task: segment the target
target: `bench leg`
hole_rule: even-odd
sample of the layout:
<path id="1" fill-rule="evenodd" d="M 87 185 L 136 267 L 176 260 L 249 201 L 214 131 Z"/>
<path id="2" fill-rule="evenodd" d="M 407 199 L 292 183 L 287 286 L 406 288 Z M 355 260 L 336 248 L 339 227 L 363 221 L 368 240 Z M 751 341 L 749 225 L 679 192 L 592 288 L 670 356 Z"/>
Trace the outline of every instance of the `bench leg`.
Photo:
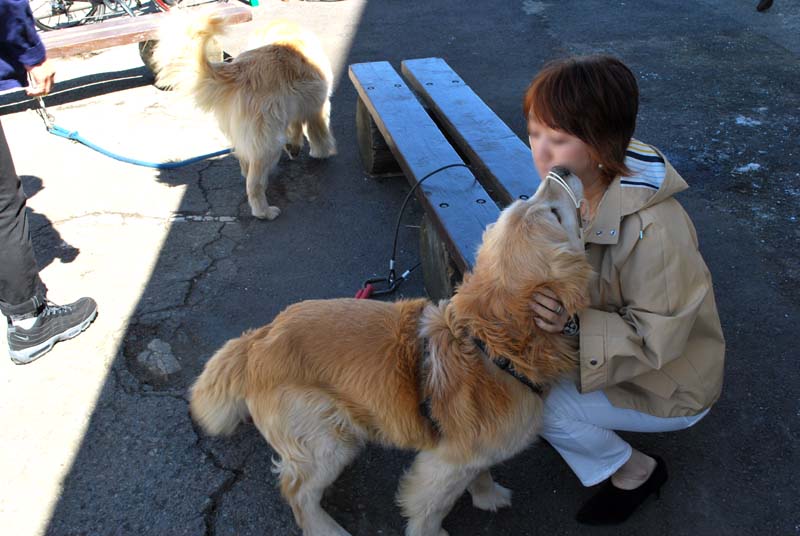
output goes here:
<path id="1" fill-rule="evenodd" d="M 460 283 L 462 276 L 451 259 L 445 244 L 440 238 L 435 227 L 426 214 L 423 218 L 420 229 L 420 255 L 422 266 L 424 283 L 428 296 L 434 301 L 449 298 L 453 295 L 456 286 Z"/>
<path id="2" fill-rule="evenodd" d="M 403 174 L 398 163 L 395 159 L 367 108 L 360 98 L 358 97 L 356 113 L 356 128 L 359 150 L 364 170 L 366 174 L 372 177 L 397 176 Z"/>

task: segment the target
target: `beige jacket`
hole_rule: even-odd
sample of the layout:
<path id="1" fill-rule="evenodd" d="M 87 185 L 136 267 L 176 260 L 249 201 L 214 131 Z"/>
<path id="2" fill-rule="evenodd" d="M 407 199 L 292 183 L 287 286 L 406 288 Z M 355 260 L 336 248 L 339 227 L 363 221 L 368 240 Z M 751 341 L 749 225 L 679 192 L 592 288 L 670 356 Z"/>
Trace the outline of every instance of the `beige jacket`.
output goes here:
<path id="1" fill-rule="evenodd" d="M 584 393 L 602 389 L 613 405 L 663 417 L 694 415 L 711 406 L 718 399 L 722 386 L 725 345 L 715 302 L 710 273 L 699 251 L 695 228 L 683 208 L 672 196 L 689 187 L 658 150 L 632 139 L 626 160 L 635 175 L 615 179 L 610 185 L 586 234 L 587 255 L 597 275 L 591 289 L 591 306 L 580 313 L 580 391 Z"/>

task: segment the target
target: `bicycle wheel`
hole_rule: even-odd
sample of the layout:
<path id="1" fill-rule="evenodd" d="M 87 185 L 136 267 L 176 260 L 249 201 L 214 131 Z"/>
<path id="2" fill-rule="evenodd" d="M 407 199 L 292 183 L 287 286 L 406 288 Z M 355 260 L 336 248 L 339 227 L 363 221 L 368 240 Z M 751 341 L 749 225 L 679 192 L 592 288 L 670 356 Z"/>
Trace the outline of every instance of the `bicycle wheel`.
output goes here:
<path id="1" fill-rule="evenodd" d="M 62 28 L 75 26 L 102 16 L 105 7 L 100 3 L 95 3 L 91 0 L 30 0 L 30 6 L 34 19 L 35 25 L 40 29 L 46 31 Z"/>
<path id="2" fill-rule="evenodd" d="M 115 14 L 126 14 L 124 13 L 133 14 L 134 10 L 139 8 L 141 4 L 140 4 L 139 0 L 102 0 L 107 13 L 109 12 Z"/>

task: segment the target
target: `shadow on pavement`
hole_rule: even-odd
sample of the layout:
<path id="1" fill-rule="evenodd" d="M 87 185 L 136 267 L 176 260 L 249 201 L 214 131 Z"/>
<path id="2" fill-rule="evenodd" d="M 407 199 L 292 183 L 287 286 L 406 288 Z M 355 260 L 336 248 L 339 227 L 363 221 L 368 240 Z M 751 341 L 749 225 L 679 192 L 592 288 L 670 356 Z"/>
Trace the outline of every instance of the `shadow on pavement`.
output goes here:
<path id="1" fill-rule="evenodd" d="M 79 77 L 62 82 L 57 81 L 53 90 L 45 99 L 47 106 L 55 106 L 74 102 L 93 97 L 137 87 L 145 86 L 153 83 L 153 75 L 145 66 L 120 71 L 100 73 Z M 36 109 L 37 105 L 36 101 L 27 96 L 23 89 L 21 90 L 0 95 L 0 115 Z"/>
<path id="2" fill-rule="evenodd" d="M 27 208 L 32 240 L 34 245 L 34 250 L 38 267 L 42 270 L 58 258 L 61 263 L 72 263 L 79 254 L 81 250 L 64 241 L 58 231 L 46 215 L 38 213 L 29 206 Z M 41 178 L 23 174 L 20 178 L 23 184 L 23 190 L 29 199 L 43 189 L 43 184 Z"/>

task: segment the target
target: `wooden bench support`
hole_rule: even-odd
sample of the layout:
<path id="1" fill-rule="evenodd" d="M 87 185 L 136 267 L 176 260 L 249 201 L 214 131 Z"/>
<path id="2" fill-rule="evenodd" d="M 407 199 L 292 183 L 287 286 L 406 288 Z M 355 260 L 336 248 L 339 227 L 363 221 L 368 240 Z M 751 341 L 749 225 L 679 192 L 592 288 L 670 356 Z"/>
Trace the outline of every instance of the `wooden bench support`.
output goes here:
<path id="1" fill-rule="evenodd" d="M 357 141 L 364 170 L 370 177 L 375 178 L 402 175 L 400 167 L 362 100 L 358 98 L 356 113 L 356 127 Z"/>
<path id="2" fill-rule="evenodd" d="M 463 162 L 411 91 L 387 61 L 350 65 L 349 74 L 363 104 L 372 118 L 412 187 L 425 175 L 443 166 Z M 454 167 L 440 172 L 426 180 L 417 190 L 417 196 L 458 271 L 462 273 L 473 266 L 483 230 L 499 216 L 499 209 L 468 169 L 463 167 Z"/>
<path id="3" fill-rule="evenodd" d="M 430 298 L 436 301 L 452 296 L 457 286 L 463 278 L 463 274 L 454 263 L 445 243 L 441 238 L 430 217 L 426 213 L 422 219 L 420 226 L 419 243 L 420 260 L 422 271 L 424 286 Z"/>

